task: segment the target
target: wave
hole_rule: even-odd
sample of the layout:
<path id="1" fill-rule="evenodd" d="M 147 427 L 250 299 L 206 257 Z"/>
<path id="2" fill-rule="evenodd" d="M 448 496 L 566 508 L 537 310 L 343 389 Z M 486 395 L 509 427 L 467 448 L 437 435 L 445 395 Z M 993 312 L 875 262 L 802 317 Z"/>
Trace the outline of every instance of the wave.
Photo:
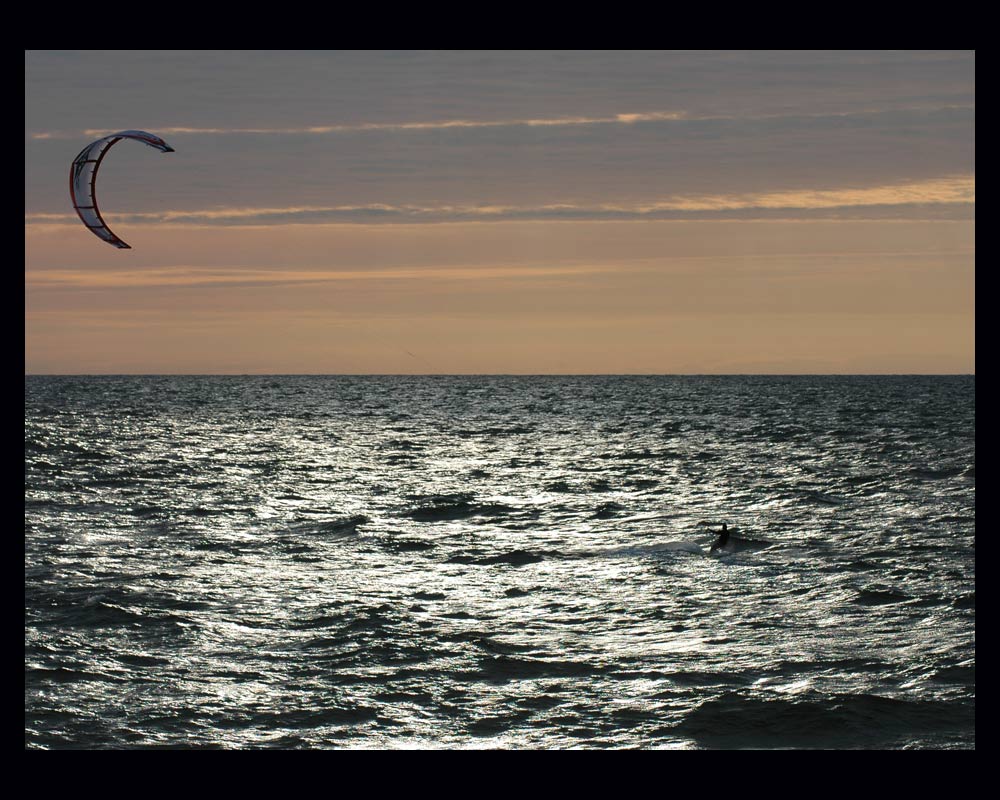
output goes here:
<path id="1" fill-rule="evenodd" d="M 509 427 L 499 426 L 487 426 L 475 429 L 463 429 L 457 432 L 464 437 L 469 438 L 481 436 L 483 437 L 498 438 L 536 433 L 536 427 L 529 425 L 514 424 Z"/>
<path id="2" fill-rule="evenodd" d="M 774 671 L 774 675 L 779 677 L 798 676 L 805 672 L 825 672 L 831 670 L 841 672 L 862 673 L 866 672 L 883 673 L 892 668 L 890 663 L 878 659 L 858 657 L 859 658 L 841 658 L 817 659 L 813 658 L 800 660 L 790 659 L 779 662 Z"/>
<path id="3" fill-rule="evenodd" d="M 709 552 L 726 554 L 739 552 L 754 551 L 765 549 L 775 544 L 768 540 L 739 537 L 731 534 L 728 540 L 723 547 L 717 547 L 713 544 Z"/>
<path id="4" fill-rule="evenodd" d="M 574 559 L 635 558 L 654 558 L 671 554 L 684 554 L 705 555 L 707 550 L 696 541 L 679 539 L 681 540 L 665 541 L 646 544 L 637 544 L 603 547 L 584 547 L 571 549 L 558 555 L 563 558 Z"/>
<path id="5" fill-rule="evenodd" d="M 473 495 L 466 493 L 445 495 L 434 495 L 417 498 L 419 503 L 416 507 L 404 512 L 404 515 L 417 522 L 429 522 L 458 520 L 478 516 L 500 517 L 512 513 L 515 509 L 504 504 L 491 502 L 476 502 Z"/>
<path id="6" fill-rule="evenodd" d="M 975 735 L 975 708 L 973 703 L 905 700 L 877 695 L 821 695 L 801 696 L 795 699 L 751 697 L 742 689 L 705 702 L 686 715 L 672 731 L 711 747 L 755 748 L 760 747 L 891 747 L 896 742 L 917 733 L 963 732 Z"/>
<path id="7" fill-rule="evenodd" d="M 976 668 L 974 663 L 970 664 L 960 664 L 941 667 L 933 675 L 934 680 L 950 684 L 960 684 L 975 687 L 976 681 Z"/>
<path id="8" fill-rule="evenodd" d="M 600 504 L 595 511 L 593 517 L 596 519 L 608 519 L 616 516 L 622 511 L 626 510 L 626 507 L 616 502 L 611 501 Z"/>
<path id="9" fill-rule="evenodd" d="M 810 491 L 804 491 L 800 498 L 803 501 L 816 503 L 824 505 L 842 505 L 848 502 L 847 499 L 827 493 L 808 490 Z"/>
<path id="10" fill-rule="evenodd" d="M 393 449 L 403 451 L 421 451 L 425 449 L 424 445 L 412 441 L 407 439 L 394 439 L 386 442 L 382 445 L 382 449 Z"/>
<path id="11" fill-rule="evenodd" d="M 626 450 L 612 453 L 602 454 L 599 458 L 614 460 L 637 460 L 658 459 L 662 460 L 680 458 L 681 454 L 675 451 L 666 451 L 658 452 L 650 451 L 647 447 L 640 450 Z"/>
<path id="12" fill-rule="evenodd" d="M 338 614 L 321 614 L 302 621 L 295 624 L 295 628 L 301 630 L 322 629 L 341 626 L 349 617 L 347 614 L 342 613 Z"/>
<path id="13" fill-rule="evenodd" d="M 859 589 L 852 601 L 857 604 L 865 606 L 871 606 L 892 604 L 904 602 L 914 599 L 911 596 L 903 592 L 891 589 L 880 589 L 871 588 L 867 589 Z"/>
<path id="14" fill-rule="evenodd" d="M 311 520 L 292 525 L 290 531 L 295 534 L 303 534 L 338 538 L 351 536 L 357 533 L 359 527 L 370 522 L 370 518 L 362 514 L 354 515 L 323 520 Z M 294 544 L 293 540 L 284 540 L 289 544 Z"/>
<path id="15" fill-rule="evenodd" d="M 581 661 L 532 659 L 504 654 L 482 655 L 480 659 L 480 669 L 464 677 L 496 683 L 544 678 L 582 678 L 605 672 L 605 668 Z"/>
<path id="16" fill-rule="evenodd" d="M 456 563 L 480 565 L 497 565 L 504 564 L 512 566 L 521 566 L 545 560 L 545 556 L 560 555 L 556 553 L 543 551 L 545 555 L 527 550 L 516 549 L 499 555 L 478 558 L 470 556 L 454 556 L 448 559 L 446 563 Z"/>
<path id="17" fill-rule="evenodd" d="M 132 607 L 127 607 L 95 598 L 91 598 L 87 603 L 66 615 L 65 622 L 87 628 L 122 627 L 145 629 L 166 627 L 181 630 L 189 623 L 187 619 L 179 615 Z"/>
<path id="18" fill-rule="evenodd" d="M 419 552 L 429 550 L 435 547 L 435 543 L 409 538 L 392 537 L 384 540 L 380 543 L 383 548 L 391 552 Z"/>
<path id="19" fill-rule="evenodd" d="M 446 599 L 447 595 L 441 592 L 428 592 L 421 590 L 416 592 L 411 596 L 415 599 L 424 600 L 441 600 Z"/>
<path id="20" fill-rule="evenodd" d="M 945 467 L 936 469 L 927 467 L 916 467 L 909 470 L 907 474 L 920 478 L 928 480 L 936 480 L 967 475 L 969 468 L 973 470 L 972 475 L 974 478 L 974 468 L 955 466 L 957 467 Z"/>
<path id="21" fill-rule="evenodd" d="M 246 727 L 266 730 L 299 728 L 307 730 L 330 725 L 348 725 L 372 721 L 378 719 L 377 709 L 355 704 L 349 706 L 258 712 L 251 714 L 240 714 L 229 720 L 229 725 L 233 727 Z"/>
<path id="22" fill-rule="evenodd" d="M 40 667 L 28 667 L 25 672 L 26 687 L 36 682 L 49 683 L 70 683 L 80 681 L 88 682 L 99 681 L 115 682 L 124 680 L 124 678 L 109 675 L 102 673 L 79 670 L 63 667 L 48 668 Z"/>
<path id="23" fill-rule="evenodd" d="M 30 440 L 26 439 L 25 444 L 26 455 L 30 453 L 62 454 L 75 461 L 107 461 L 115 459 L 115 455 L 99 450 L 86 447 L 70 441 L 58 441 L 54 442 Z"/>

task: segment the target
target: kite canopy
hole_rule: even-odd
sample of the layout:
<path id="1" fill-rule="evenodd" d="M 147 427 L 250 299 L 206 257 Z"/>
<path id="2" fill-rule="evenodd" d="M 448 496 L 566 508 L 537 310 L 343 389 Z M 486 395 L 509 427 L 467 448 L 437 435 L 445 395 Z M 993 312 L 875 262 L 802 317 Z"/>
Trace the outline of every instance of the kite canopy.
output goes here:
<path id="1" fill-rule="evenodd" d="M 126 130 L 105 137 L 93 142 L 82 150 L 72 163 L 70 174 L 70 192 L 74 207 L 83 223 L 99 238 L 118 248 L 129 249 L 131 247 L 110 230 L 102 217 L 98 208 L 95 191 L 97 173 L 101 163 L 110 148 L 123 138 L 135 139 L 163 152 L 175 152 L 172 148 L 157 136 L 144 131 Z"/>

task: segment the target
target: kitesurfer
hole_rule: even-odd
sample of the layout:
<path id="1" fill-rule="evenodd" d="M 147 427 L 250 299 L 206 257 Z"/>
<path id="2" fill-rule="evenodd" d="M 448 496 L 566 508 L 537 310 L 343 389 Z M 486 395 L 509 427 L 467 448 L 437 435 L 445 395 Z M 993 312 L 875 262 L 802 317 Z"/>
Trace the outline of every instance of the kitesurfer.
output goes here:
<path id="1" fill-rule="evenodd" d="M 714 553 L 715 551 L 723 548 L 728 542 L 730 534 L 726 523 L 723 523 L 721 532 L 719 534 L 718 538 L 709 551 Z"/>

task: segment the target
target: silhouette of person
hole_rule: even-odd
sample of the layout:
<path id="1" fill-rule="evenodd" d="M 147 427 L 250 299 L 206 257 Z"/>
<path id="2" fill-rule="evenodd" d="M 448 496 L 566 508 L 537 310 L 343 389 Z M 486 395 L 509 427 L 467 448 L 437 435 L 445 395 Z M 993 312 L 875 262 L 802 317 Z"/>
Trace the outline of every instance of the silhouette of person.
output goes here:
<path id="1" fill-rule="evenodd" d="M 730 534 L 726 523 L 723 523 L 721 531 L 718 538 L 709 551 L 713 552 L 724 547 L 728 541 Z"/>

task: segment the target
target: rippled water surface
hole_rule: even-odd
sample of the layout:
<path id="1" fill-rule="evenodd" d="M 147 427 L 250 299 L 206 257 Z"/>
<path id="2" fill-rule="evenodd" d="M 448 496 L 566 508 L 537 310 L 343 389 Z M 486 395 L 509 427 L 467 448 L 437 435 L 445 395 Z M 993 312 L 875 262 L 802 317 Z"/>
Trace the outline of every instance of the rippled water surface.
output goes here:
<path id="1" fill-rule="evenodd" d="M 25 396 L 26 746 L 33 748 L 184 747 L 525 748 L 975 748 L 975 378 L 960 377 L 333 377 L 27 377 Z M 738 534 L 720 552 L 708 552 L 723 521 Z"/>

